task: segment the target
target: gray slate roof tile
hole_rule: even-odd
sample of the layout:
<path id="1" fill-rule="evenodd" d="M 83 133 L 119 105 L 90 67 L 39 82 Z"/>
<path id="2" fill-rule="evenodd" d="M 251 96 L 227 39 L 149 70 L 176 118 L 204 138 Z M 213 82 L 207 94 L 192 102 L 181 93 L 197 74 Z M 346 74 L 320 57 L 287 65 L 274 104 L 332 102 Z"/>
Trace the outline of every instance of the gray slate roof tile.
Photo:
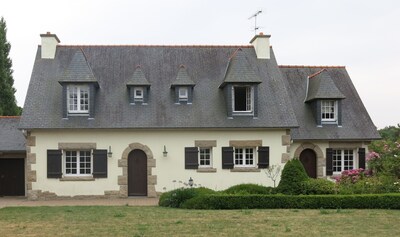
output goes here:
<path id="1" fill-rule="evenodd" d="M 177 74 L 176 79 L 171 83 L 171 87 L 180 86 L 195 86 L 195 82 L 193 82 L 193 81 L 188 74 L 186 67 L 184 65 L 180 65 L 179 70 Z"/>
<path id="2" fill-rule="evenodd" d="M 332 79 L 326 69 L 323 69 L 308 77 L 308 85 L 306 102 L 308 102 L 317 99 L 344 99 L 345 97 L 337 87 Z"/>
<path id="3" fill-rule="evenodd" d="M 141 66 L 137 66 L 134 72 L 132 77 L 128 80 L 127 85 L 147 86 L 150 86 L 150 84 L 146 78 L 141 68 Z"/>
<path id="4" fill-rule="evenodd" d="M 79 47 L 75 52 L 73 57 L 71 61 L 68 66 L 59 77 L 59 81 L 62 82 L 97 82 L 90 67 L 87 62 L 86 58 L 83 52 Z"/>
<path id="5" fill-rule="evenodd" d="M 0 115 L 0 151 L 3 152 L 24 152 L 26 151 L 25 142 L 25 138 L 23 134 L 18 128 L 19 123 L 20 121 L 20 117 L 13 116 L 11 117 L 1 117 Z"/>

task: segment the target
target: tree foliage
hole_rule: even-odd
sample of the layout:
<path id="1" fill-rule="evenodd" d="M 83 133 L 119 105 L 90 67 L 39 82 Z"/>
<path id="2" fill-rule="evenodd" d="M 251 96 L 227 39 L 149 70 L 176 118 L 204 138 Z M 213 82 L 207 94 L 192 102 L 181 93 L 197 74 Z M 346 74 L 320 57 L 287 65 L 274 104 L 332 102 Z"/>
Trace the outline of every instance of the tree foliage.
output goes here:
<path id="1" fill-rule="evenodd" d="M 14 81 L 12 74 L 13 73 L 12 66 L 12 61 L 9 56 L 9 51 L 10 53 L 11 46 L 7 39 L 6 35 L 7 31 L 6 23 L 3 17 L 1 17 L 0 22 L 0 115 L 20 115 L 22 109 L 18 107 L 16 103 L 15 95 L 16 89 L 13 87 Z"/>

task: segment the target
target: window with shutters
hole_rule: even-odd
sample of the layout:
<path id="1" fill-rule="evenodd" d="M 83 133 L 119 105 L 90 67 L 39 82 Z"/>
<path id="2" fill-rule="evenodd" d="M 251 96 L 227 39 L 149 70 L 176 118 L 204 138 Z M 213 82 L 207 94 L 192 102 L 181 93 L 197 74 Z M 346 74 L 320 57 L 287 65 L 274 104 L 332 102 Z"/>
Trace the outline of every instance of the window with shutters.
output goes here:
<path id="1" fill-rule="evenodd" d="M 68 113 L 89 113 L 89 86 L 85 85 L 69 85 L 67 88 L 67 105 Z"/>
<path id="2" fill-rule="evenodd" d="M 199 147 L 199 167 L 212 167 L 212 148 L 210 147 L 204 148 L 206 147 Z"/>
<path id="3" fill-rule="evenodd" d="M 255 152 L 255 148 L 249 147 L 245 148 L 235 148 L 234 151 L 234 163 L 235 167 L 255 167 L 256 161 L 255 163 L 256 157 Z"/>
<path id="4" fill-rule="evenodd" d="M 82 151 L 69 151 L 69 150 L 63 152 L 63 162 L 64 172 L 65 176 L 91 176 L 92 174 L 92 153 L 89 149 L 89 151 L 80 150 Z"/>
<path id="5" fill-rule="evenodd" d="M 348 149 L 333 149 L 332 152 L 332 164 L 333 172 L 339 175 L 342 171 L 347 170 L 351 170 L 355 168 L 355 154 L 354 150 Z"/>

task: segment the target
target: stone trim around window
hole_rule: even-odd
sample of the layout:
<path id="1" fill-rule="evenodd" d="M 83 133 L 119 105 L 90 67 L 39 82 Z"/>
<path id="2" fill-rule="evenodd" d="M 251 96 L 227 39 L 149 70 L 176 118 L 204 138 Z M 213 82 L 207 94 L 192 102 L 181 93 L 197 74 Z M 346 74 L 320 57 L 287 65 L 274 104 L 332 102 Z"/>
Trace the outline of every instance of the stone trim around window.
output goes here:
<path id="1" fill-rule="evenodd" d="M 231 147 L 240 148 L 257 147 L 262 146 L 262 140 L 233 140 L 229 141 L 229 146 Z"/>
<path id="2" fill-rule="evenodd" d="M 329 142 L 329 148 L 338 149 L 357 149 L 364 146 L 361 145 L 363 145 L 362 142 Z"/>
<path id="3" fill-rule="evenodd" d="M 95 178 L 91 177 L 93 176 L 90 176 L 86 177 L 63 177 L 58 180 L 62 181 L 95 181 Z"/>
<path id="4" fill-rule="evenodd" d="M 216 173 L 217 171 L 217 169 L 216 168 L 200 167 L 197 169 L 198 174 L 199 173 Z"/>
<path id="5" fill-rule="evenodd" d="M 193 146 L 198 147 L 216 147 L 217 145 L 217 141 L 215 140 L 195 140 L 195 145 Z"/>
<path id="6" fill-rule="evenodd" d="M 97 145 L 96 143 L 58 143 L 58 149 L 63 150 L 87 150 L 96 149 Z"/>
<path id="7" fill-rule="evenodd" d="M 255 167 L 233 167 L 235 168 L 229 170 L 232 172 L 261 172 L 261 170 L 259 168 Z"/>

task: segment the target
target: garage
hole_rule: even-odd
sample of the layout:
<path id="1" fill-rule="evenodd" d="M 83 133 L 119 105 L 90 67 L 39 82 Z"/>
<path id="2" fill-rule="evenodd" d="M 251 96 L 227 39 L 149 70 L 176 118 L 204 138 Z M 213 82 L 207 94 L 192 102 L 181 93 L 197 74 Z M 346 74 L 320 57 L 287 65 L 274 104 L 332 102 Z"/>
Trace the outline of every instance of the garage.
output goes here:
<path id="1" fill-rule="evenodd" d="M 18 129 L 19 121 L 19 117 L 15 116 L 0 116 L 0 196 L 25 196 L 25 161 L 26 155 L 25 138 L 22 132 Z"/>

